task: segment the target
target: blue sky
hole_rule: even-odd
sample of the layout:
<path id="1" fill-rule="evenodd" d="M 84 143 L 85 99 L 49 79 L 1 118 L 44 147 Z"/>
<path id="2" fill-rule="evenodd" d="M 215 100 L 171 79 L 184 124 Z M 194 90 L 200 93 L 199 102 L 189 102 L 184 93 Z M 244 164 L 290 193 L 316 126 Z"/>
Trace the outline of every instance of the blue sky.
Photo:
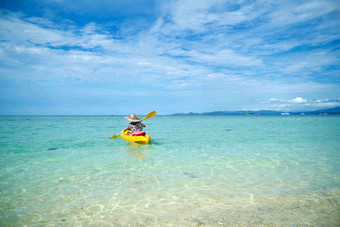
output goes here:
<path id="1" fill-rule="evenodd" d="M 185 112 L 204 112 L 220 110 L 255 110 L 264 109 L 284 111 L 303 111 L 336 107 L 340 105 L 340 1 L 268 1 L 264 0 L 254 1 L 195 0 L 169 1 L 126 0 L 96 1 L 85 0 L 75 1 L 58 0 L 0 1 L 0 114 L 131 114 L 146 114 L 154 110 L 162 114 Z"/>

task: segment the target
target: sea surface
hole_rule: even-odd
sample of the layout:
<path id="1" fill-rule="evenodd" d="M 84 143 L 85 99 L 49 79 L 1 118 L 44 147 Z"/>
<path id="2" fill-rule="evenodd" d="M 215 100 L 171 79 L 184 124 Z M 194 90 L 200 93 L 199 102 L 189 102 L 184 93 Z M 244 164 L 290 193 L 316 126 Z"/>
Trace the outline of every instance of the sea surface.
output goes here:
<path id="1" fill-rule="evenodd" d="M 142 145 L 108 137 L 120 132 L 128 123 L 122 116 L 0 116 L 0 226 L 72 226 L 76 225 L 113 226 L 174 226 L 289 225 L 340 226 L 340 116 L 160 116 L 145 120 L 147 134 L 151 136 L 151 144 Z"/>

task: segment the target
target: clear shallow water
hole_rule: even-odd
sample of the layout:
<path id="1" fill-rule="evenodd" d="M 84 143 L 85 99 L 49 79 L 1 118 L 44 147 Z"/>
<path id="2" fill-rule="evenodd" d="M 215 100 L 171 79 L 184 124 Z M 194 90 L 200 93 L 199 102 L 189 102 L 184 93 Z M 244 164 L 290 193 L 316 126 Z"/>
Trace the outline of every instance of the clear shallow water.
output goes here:
<path id="1" fill-rule="evenodd" d="M 149 145 L 140 145 L 121 140 L 110 140 L 108 137 L 119 132 L 129 123 L 122 117 L 110 116 L 0 116 L 0 224 L 16 225 L 25 224 L 64 225 L 85 224 L 108 225 L 113 224 L 150 225 L 156 223 L 162 225 L 194 225 L 263 224 L 267 225 L 286 224 L 290 225 L 303 224 L 330 225 L 339 224 L 340 180 L 340 116 L 206 116 L 190 117 L 158 116 L 145 120 L 147 134 L 151 136 L 153 142 Z"/>

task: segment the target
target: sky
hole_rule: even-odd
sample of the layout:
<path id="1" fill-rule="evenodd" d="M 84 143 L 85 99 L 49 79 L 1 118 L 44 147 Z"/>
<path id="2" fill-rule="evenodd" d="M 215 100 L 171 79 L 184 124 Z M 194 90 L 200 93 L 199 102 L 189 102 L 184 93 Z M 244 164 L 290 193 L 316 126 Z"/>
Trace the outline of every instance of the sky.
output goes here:
<path id="1" fill-rule="evenodd" d="M 154 110 L 161 114 L 219 111 L 252 110 L 305 111 L 332 108 L 340 105 L 340 0 L 277 1 L 263 0 L 177 0 L 99 0 L 95 1 L 85 0 L 74 1 L 58 0 L 0 0 L 0 114 L 5 115 L 73 115 L 146 114 Z"/>

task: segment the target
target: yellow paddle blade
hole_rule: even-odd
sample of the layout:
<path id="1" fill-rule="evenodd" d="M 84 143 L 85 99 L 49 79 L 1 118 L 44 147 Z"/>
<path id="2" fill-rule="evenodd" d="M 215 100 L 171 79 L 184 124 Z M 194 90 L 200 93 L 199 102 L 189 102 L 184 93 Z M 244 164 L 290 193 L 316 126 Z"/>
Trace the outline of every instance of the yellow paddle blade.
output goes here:
<path id="1" fill-rule="evenodd" d="M 108 138 L 112 139 L 116 139 L 119 135 L 120 134 L 115 134 L 117 135 L 114 135 Z"/>
<path id="2" fill-rule="evenodd" d="M 156 115 L 158 113 L 155 111 L 153 111 L 151 112 L 142 119 L 143 120 L 150 118 Z"/>

